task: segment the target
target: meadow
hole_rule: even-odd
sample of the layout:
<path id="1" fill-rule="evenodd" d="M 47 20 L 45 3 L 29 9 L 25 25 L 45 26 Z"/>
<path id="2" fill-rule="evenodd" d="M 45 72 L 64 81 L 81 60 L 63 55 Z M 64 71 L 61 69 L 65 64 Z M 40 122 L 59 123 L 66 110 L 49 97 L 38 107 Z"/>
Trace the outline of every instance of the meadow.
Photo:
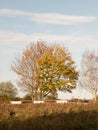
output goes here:
<path id="1" fill-rule="evenodd" d="M 67 103 L 61 104 L 51 103 L 37 104 L 29 103 L 25 103 L 18 105 L 13 105 L 5 103 L 6 104 L 2 103 L 0 105 L 0 130 L 98 130 L 98 103 Z"/>

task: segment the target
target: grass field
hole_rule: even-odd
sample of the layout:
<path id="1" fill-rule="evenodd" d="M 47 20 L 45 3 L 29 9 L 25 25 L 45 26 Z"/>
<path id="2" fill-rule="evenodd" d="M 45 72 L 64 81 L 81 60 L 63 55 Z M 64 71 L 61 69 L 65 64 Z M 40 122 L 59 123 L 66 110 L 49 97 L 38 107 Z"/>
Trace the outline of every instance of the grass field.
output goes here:
<path id="1" fill-rule="evenodd" d="M 0 130 L 98 130 L 98 103 L 81 104 L 71 103 L 62 104 L 50 103 L 41 104 L 23 103 L 25 104 L 18 105 L 4 104 L 0 104 Z"/>

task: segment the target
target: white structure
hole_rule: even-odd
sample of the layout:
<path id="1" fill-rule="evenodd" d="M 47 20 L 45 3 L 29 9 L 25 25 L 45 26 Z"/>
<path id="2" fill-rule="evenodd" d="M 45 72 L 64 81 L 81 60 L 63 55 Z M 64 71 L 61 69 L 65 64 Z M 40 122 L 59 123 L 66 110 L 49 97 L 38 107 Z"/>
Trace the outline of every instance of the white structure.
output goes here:
<path id="1" fill-rule="evenodd" d="M 10 101 L 11 104 L 22 104 L 22 101 Z"/>
<path id="2" fill-rule="evenodd" d="M 45 102 L 43 101 L 38 101 L 36 100 L 32 103 L 36 104 L 40 104 Z"/>
<path id="3" fill-rule="evenodd" d="M 69 101 L 65 100 L 57 100 L 56 103 L 62 103 L 60 104 L 64 103 L 67 103 Z"/>

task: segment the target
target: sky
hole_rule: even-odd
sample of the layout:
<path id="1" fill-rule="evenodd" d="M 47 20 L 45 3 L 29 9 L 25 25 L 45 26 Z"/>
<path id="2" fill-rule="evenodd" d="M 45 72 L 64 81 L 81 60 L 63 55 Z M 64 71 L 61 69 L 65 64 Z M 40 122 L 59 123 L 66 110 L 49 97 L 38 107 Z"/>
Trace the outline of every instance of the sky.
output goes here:
<path id="1" fill-rule="evenodd" d="M 10 67 L 13 60 L 17 54 L 21 54 L 23 50 L 28 45 L 33 42 L 35 42 L 39 40 L 43 40 L 51 44 L 55 43 L 60 44 L 68 48 L 72 56 L 76 63 L 77 68 L 80 69 L 80 64 L 83 53 L 86 49 L 94 50 L 98 50 L 98 0 L 27 0 L 16 0 L 18 1 L 12 0 L 0 0 L 0 82 L 5 81 L 11 80 L 14 84 L 15 82 L 16 84 L 17 76 L 13 71 L 11 71 Z M 60 94 L 61 99 L 62 98 L 69 97 L 79 97 L 88 98 L 91 96 L 84 90 L 79 90 L 79 88 L 76 92 L 76 90 L 71 94 Z"/>

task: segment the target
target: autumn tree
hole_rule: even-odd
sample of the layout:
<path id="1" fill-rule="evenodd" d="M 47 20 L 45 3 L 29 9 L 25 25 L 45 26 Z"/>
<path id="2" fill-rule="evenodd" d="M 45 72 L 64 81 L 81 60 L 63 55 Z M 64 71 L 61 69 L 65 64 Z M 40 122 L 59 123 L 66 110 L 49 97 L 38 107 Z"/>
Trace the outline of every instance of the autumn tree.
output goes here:
<path id="1" fill-rule="evenodd" d="M 81 87 L 86 89 L 89 93 L 91 93 L 95 101 L 96 101 L 96 97 L 98 92 L 98 54 L 96 52 L 87 50 L 87 51 L 84 52 L 81 63 L 81 67 L 80 74 L 79 83 Z"/>
<path id="2" fill-rule="evenodd" d="M 48 95 L 53 93 L 57 93 L 58 90 L 63 91 L 67 91 L 71 92 L 72 89 L 76 87 L 76 82 L 78 77 L 78 73 L 75 69 L 75 64 L 71 57 L 71 56 L 67 49 L 59 47 L 46 45 L 45 42 L 38 42 L 35 44 L 36 43 L 31 44 L 23 51 L 22 56 L 17 57 L 14 61 L 11 68 L 12 68 L 12 70 L 18 74 L 20 78 L 19 84 L 23 90 L 27 92 L 31 96 L 33 100 L 38 99 L 42 99 Z"/>
<path id="3" fill-rule="evenodd" d="M 1 99 L 6 99 L 4 100 L 8 99 L 12 99 L 16 97 L 17 93 L 17 88 L 10 82 L 12 81 L 9 81 L 5 82 L 1 82 L 0 85 L 0 95 Z"/>
<path id="4" fill-rule="evenodd" d="M 76 70 L 75 66 L 75 62 L 73 61 L 71 56 L 69 52 L 66 48 L 63 47 L 63 48 L 59 46 L 53 46 L 43 57 L 38 60 L 39 65 L 39 69 L 38 74 L 40 85 L 39 85 L 41 92 L 42 90 L 42 95 L 43 97 L 49 94 L 50 93 L 56 93 L 58 90 L 64 92 L 69 91 L 67 92 L 72 92 L 72 88 L 73 90 L 76 86 L 77 81 L 78 77 L 78 72 Z"/>
<path id="5" fill-rule="evenodd" d="M 38 59 L 42 57 L 43 57 L 48 49 L 48 46 L 46 46 L 45 42 L 40 41 L 40 42 L 35 43 L 31 43 L 25 50 L 24 49 L 22 55 L 17 56 L 14 60 L 11 66 L 11 68 L 14 72 L 18 74 L 20 80 L 18 82 L 18 86 L 29 95 L 31 96 L 32 100 L 37 100 L 39 96 L 39 86 L 38 71 Z"/>

